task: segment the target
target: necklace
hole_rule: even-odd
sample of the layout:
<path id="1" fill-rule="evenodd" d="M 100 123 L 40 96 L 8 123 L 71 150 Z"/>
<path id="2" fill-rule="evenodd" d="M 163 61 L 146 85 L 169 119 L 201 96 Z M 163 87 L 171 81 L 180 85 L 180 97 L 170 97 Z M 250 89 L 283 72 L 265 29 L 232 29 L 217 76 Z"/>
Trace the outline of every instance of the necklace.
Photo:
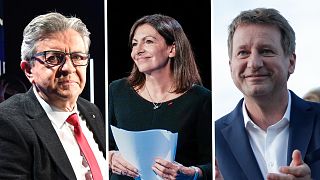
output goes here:
<path id="1" fill-rule="evenodd" d="M 170 93 L 168 93 L 163 97 L 159 103 L 156 103 L 151 96 L 149 91 L 146 85 L 145 86 L 145 87 L 147 91 L 148 95 L 151 100 L 152 103 L 154 107 L 152 108 L 155 110 L 159 108 L 161 107 L 159 106 L 161 106 L 168 95 Z M 170 89 L 171 91 L 171 88 Z"/>

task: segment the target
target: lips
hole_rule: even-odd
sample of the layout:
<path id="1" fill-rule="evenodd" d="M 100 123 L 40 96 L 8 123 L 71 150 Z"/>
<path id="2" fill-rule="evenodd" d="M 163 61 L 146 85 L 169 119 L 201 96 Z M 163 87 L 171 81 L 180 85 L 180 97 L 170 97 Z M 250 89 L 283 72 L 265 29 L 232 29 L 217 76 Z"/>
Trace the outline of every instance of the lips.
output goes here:
<path id="1" fill-rule="evenodd" d="M 138 57 L 134 60 L 138 61 L 141 61 L 149 59 L 151 57 L 140 56 L 142 57 Z"/>
<path id="2" fill-rule="evenodd" d="M 58 81 L 59 84 L 66 85 L 70 85 L 77 84 L 77 82 L 72 80 L 65 80 L 61 81 Z"/>
<path id="3" fill-rule="evenodd" d="M 259 82 L 263 82 L 270 77 L 270 74 L 249 74 L 245 75 L 242 77 L 248 81 L 259 83 Z"/>
<path id="4" fill-rule="evenodd" d="M 255 78 L 266 77 L 270 75 L 268 74 L 250 74 L 248 75 L 244 75 L 244 78 Z"/>

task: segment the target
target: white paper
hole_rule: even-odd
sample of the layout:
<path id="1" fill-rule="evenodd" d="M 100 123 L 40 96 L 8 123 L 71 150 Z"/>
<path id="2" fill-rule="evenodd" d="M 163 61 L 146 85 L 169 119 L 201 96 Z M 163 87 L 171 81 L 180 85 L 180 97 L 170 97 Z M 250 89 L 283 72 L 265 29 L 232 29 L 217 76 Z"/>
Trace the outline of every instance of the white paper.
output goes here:
<path id="1" fill-rule="evenodd" d="M 110 126 L 115 140 L 119 150 L 121 154 L 125 159 L 139 170 L 140 178 L 142 180 L 151 180 L 162 179 L 154 173 L 151 167 L 155 162 L 155 158 L 159 158 L 164 159 L 168 161 L 173 162 L 175 157 L 178 135 L 178 133 L 173 133 L 169 131 L 165 130 L 157 129 L 142 131 L 129 131 L 117 128 L 118 127 Z"/>

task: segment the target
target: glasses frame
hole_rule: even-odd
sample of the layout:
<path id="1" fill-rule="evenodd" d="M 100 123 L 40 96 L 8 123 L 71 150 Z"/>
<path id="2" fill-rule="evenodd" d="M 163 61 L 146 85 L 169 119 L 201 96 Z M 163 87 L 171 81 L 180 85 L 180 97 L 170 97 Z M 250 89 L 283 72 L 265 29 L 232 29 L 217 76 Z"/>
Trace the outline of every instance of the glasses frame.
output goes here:
<path id="1" fill-rule="evenodd" d="M 44 64 L 52 67 L 56 66 L 60 66 L 64 64 L 65 64 L 66 60 L 66 56 L 69 55 L 70 57 L 70 59 L 74 67 L 81 66 L 87 66 L 89 63 L 90 58 L 90 54 L 88 53 L 75 52 L 67 53 L 62 51 L 48 50 L 47 51 L 43 51 L 35 54 L 31 57 L 31 60 L 36 60 L 42 64 Z M 64 57 L 60 64 L 52 64 L 47 62 L 47 56 L 46 58 L 47 53 L 51 53 L 49 52 L 58 53 L 64 54 Z M 72 55 L 77 53 L 86 54 L 87 56 L 87 63 L 83 65 L 79 65 L 75 64 L 71 57 Z M 37 56 L 43 56 L 44 58 L 44 60 L 37 58 Z"/>

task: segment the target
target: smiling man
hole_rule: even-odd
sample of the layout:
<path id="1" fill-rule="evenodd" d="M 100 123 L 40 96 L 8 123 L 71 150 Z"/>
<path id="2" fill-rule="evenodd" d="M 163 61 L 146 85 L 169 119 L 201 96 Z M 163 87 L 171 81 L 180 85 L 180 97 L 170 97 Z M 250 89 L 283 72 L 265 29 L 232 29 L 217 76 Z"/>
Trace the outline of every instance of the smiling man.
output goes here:
<path id="1" fill-rule="evenodd" d="M 83 90 L 86 82 L 86 71 L 89 60 L 90 34 L 86 26 L 80 19 L 73 17 L 66 17 L 58 13 L 48 13 L 34 18 L 24 29 L 21 51 L 21 68 L 32 85 L 29 92 L 13 96 L 0 104 L 0 179 L 83 179 L 103 180 L 107 178 L 107 165 L 105 161 L 105 123 L 99 109 L 93 104 L 79 96 Z"/>
<path id="2" fill-rule="evenodd" d="M 320 179 L 320 162 L 318 157 L 320 153 L 320 108 L 319 104 L 304 101 L 287 88 L 287 82 L 289 77 L 294 71 L 296 63 L 295 44 L 295 35 L 294 31 L 285 18 L 275 9 L 259 8 L 241 12 L 233 21 L 229 27 L 228 47 L 230 72 L 235 85 L 242 93 L 244 97 L 232 112 L 217 120 L 215 124 L 216 170 L 215 178 L 252 180 L 263 179 Z"/>

